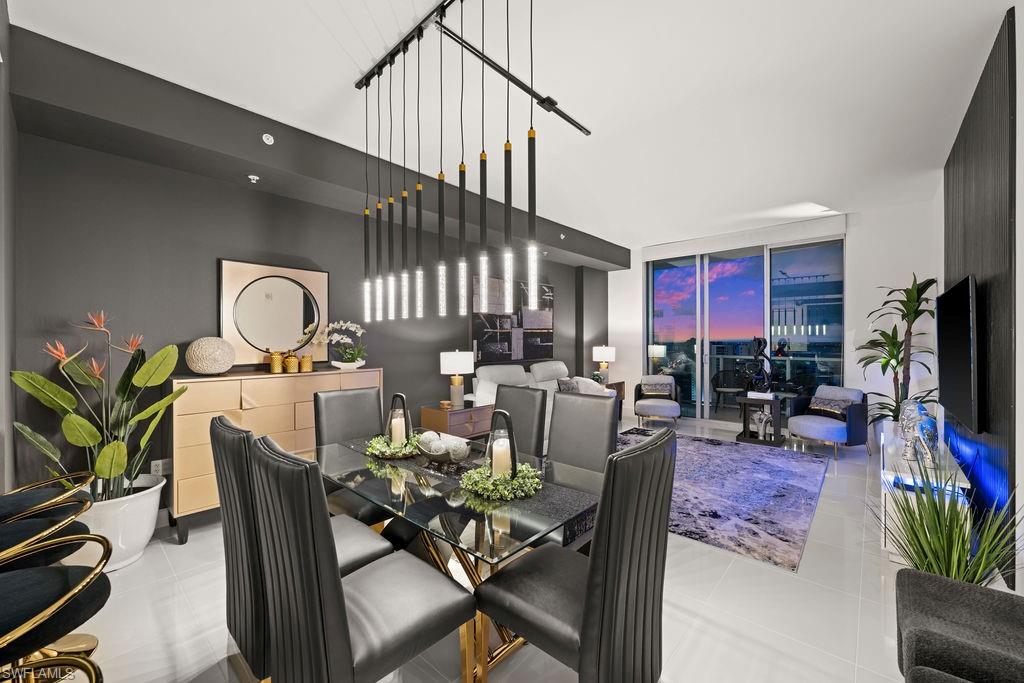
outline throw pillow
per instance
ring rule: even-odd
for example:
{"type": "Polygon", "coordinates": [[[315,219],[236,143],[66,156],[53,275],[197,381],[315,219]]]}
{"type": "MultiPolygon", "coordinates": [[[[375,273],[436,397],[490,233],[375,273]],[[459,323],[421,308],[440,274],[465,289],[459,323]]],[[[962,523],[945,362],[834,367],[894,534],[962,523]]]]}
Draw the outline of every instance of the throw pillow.
{"type": "Polygon", "coordinates": [[[563,392],[578,393],[580,389],[575,379],[573,378],[557,378],[558,391],[563,392]]]}
{"type": "Polygon", "coordinates": [[[606,395],[606,390],[603,385],[591,379],[583,377],[574,377],[573,380],[577,386],[577,390],[581,393],[595,395],[606,395]]]}
{"type": "Polygon", "coordinates": [[[665,382],[659,382],[657,383],[642,383],[641,387],[642,393],[645,398],[671,398],[672,394],[672,384],[665,382]]]}
{"type": "Polygon", "coordinates": [[[847,409],[854,401],[843,399],[822,398],[816,396],[811,399],[806,414],[817,415],[846,422],[847,420],[847,409]]]}

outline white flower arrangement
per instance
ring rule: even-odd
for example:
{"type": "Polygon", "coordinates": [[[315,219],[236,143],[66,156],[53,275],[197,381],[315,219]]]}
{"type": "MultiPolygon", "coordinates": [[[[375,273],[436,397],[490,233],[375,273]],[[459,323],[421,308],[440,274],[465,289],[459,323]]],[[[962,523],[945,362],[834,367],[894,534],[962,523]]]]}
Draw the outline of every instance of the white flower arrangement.
{"type": "MultiPolygon", "coordinates": [[[[329,345],[335,347],[344,362],[352,362],[363,359],[366,354],[365,346],[355,340],[348,334],[342,332],[349,332],[357,338],[361,338],[365,331],[363,327],[356,323],[348,321],[331,322],[309,339],[309,343],[315,345],[329,345]]],[[[305,335],[308,335],[316,329],[317,323],[312,323],[303,330],[304,338],[296,341],[301,344],[306,342],[305,335]]]]}

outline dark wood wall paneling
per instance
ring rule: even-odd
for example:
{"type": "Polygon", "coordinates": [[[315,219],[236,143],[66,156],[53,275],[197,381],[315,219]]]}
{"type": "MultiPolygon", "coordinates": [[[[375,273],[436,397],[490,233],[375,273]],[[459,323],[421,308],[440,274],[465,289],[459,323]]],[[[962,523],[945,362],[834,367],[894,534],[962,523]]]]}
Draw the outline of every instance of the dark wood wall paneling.
{"type": "Polygon", "coordinates": [[[975,507],[989,509],[994,502],[1005,502],[1014,486],[1015,469],[1014,434],[1015,391],[1014,380],[1014,312],[1015,290],[1014,253],[1015,171],[1015,62],[1014,13],[1011,8],[1003,22],[946,163],[944,173],[945,233],[945,285],[949,287],[971,273],[976,277],[978,301],[979,382],[981,434],[972,434],[961,426],[947,422],[947,429],[952,435],[950,443],[973,485],[975,507]]]}

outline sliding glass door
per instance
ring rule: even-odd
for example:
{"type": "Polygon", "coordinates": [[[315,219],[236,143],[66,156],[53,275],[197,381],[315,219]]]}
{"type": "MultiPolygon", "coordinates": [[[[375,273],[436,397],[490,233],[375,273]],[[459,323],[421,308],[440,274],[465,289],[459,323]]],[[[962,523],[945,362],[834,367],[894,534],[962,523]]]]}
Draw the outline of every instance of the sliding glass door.
{"type": "Polygon", "coordinates": [[[703,279],[705,289],[706,345],[704,375],[707,379],[705,416],[716,420],[739,421],[739,408],[735,398],[746,389],[748,367],[752,358],[752,338],[764,336],[764,247],[755,247],[705,255],[703,279]]]}
{"type": "Polygon", "coordinates": [[[764,245],[649,262],[647,286],[647,372],[674,376],[683,416],[730,422],[740,419],[736,397],[748,389],[751,369],[755,367],[752,339],[766,338],[773,369],[772,390],[787,399],[800,395],[812,395],[819,384],[842,385],[843,305],[843,240],[781,246],[764,245]]]}

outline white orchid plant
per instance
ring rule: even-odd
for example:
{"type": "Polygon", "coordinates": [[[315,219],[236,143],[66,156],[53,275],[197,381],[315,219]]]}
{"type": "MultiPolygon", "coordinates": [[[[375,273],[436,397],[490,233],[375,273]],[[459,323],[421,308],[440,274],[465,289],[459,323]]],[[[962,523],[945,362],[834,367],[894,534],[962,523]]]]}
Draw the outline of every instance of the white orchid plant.
{"type": "MultiPolygon", "coordinates": [[[[357,340],[366,332],[364,328],[356,323],[348,321],[331,322],[309,340],[309,343],[316,345],[328,345],[334,349],[342,362],[350,363],[362,360],[366,357],[366,347],[357,340]]],[[[304,329],[304,335],[307,335],[316,328],[316,322],[304,329]]],[[[300,345],[305,342],[305,338],[297,341],[300,345]]]]}

